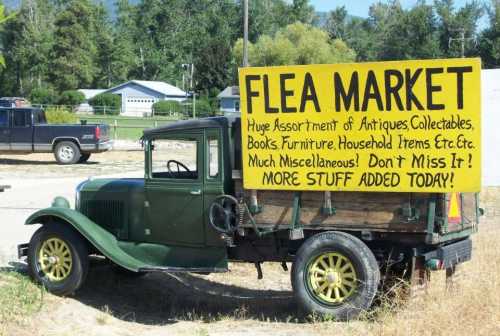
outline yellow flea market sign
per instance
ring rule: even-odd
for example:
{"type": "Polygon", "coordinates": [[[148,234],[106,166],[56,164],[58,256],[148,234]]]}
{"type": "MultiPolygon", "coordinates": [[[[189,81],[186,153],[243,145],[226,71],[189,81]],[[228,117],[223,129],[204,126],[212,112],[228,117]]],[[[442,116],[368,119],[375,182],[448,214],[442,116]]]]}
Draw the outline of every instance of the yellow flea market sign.
{"type": "Polygon", "coordinates": [[[448,59],[411,61],[320,65],[240,68],[239,73],[240,85],[243,169],[244,187],[248,189],[372,191],[435,192],[474,192],[480,190],[480,68],[480,59],[448,59]]]}

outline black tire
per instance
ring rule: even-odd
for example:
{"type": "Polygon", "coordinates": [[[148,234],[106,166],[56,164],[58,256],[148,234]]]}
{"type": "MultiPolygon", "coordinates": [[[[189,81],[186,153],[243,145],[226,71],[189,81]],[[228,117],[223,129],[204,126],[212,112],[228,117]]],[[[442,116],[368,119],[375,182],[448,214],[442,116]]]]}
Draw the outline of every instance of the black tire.
{"type": "Polygon", "coordinates": [[[80,161],[81,153],[79,148],[74,142],[70,141],[61,141],[55,146],[54,150],[54,154],[55,158],[58,163],[63,165],[74,164],[80,161]]]}
{"type": "Polygon", "coordinates": [[[355,318],[363,311],[369,309],[377,292],[380,279],[380,273],[378,264],[371,250],[359,239],[351,235],[341,232],[331,232],[318,233],[306,240],[298,251],[292,267],[292,285],[295,297],[299,305],[307,314],[315,314],[325,317],[332,317],[338,320],[347,320],[355,318]],[[329,270],[324,276],[324,280],[319,280],[322,285],[316,287],[316,291],[326,284],[327,295],[333,296],[332,301],[337,299],[337,293],[345,294],[344,300],[339,302],[324,301],[315,291],[312,287],[313,279],[309,269],[315,261],[323,257],[328,253],[345,257],[348,262],[342,260],[338,267],[343,269],[349,262],[356,276],[353,281],[347,281],[341,274],[330,275],[329,270]],[[329,288],[336,286],[338,279],[345,282],[342,289],[331,288],[336,291],[333,295],[329,288]],[[348,285],[347,282],[355,283],[355,286],[348,285]]]}
{"type": "Polygon", "coordinates": [[[79,163],[86,163],[89,159],[91,155],[91,153],[82,153],[80,158],[78,162],[79,163]]]}
{"type": "MultiPolygon", "coordinates": [[[[28,255],[28,263],[29,273],[32,279],[43,286],[50,292],[54,294],[63,296],[72,294],[79,289],[85,280],[88,272],[89,261],[88,256],[88,249],[85,240],[67,224],[57,223],[43,226],[35,232],[30,241],[28,255]],[[50,268],[48,273],[43,270],[39,259],[41,250],[45,243],[54,239],[56,239],[65,243],[70,252],[68,258],[71,259],[71,265],[65,266],[69,271],[67,276],[61,280],[51,279],[50,268]]],[[[64,264],[58,260],[54,267],[64,264]]]]}

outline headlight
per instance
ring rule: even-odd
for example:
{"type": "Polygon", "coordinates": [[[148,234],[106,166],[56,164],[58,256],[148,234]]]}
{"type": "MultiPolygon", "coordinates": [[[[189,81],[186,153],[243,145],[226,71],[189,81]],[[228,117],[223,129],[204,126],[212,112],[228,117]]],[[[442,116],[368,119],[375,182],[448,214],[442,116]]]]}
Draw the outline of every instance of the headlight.
{"type": "Polygon", "coordinates": [[[81,191],[84,186],[88,181],[89,180],[87,180],[82,182],[76,187],[75,204],[75,209],[78,210],[80,209],[80,195],[81,191]]]}

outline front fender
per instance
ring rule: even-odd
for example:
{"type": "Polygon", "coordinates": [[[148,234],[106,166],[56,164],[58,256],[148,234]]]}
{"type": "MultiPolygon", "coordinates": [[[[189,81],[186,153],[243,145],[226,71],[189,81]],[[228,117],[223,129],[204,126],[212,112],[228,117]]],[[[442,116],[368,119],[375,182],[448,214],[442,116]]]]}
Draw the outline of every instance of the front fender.
{"type": "Polygon", "coordinates": [[[146,266],[144,263],[131,256],[122,250],[119,246],[116,237],[107,231],[84,215],[79,212],[69,208],[57,207],[52,207],[40,210],[30,216],[25,223],[26,225],[39,224],[47,224],[55,220],[62,221],[73,227],[95,247],[99,251],[110,260],[122,267],[132,271],[137,271],[141,268],[146,266]]]}

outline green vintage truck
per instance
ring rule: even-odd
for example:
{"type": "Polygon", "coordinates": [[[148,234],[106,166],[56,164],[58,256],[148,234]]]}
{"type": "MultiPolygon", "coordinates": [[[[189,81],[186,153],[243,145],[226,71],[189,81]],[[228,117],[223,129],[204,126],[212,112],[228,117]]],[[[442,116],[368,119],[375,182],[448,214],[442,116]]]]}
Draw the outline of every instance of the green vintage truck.
{"type": "Polygon", "coordinates": [[[228,272],[228,262],[247,262],[256,264],[258,277],[262,277],[261,262],[279,262],[287,271],[287,263],[292,263],[291,278],[294,294],[301,311],[345,319],[353,318],[370,307],[385,278],[392,274],[404,277],[414,283],[423,283],[427,270],[446,269],[451,273],[456,265],[470,259],[472,246],[469,237],[477,228],[479,211],[476,194],[390,193],[324,191],[318,192],[249,191],[243,188],[241,176],[241,123],[239,118],[214,117],[204,119],[183,121],[144,131],[143,139],[145,160],[144,178],[124,179],[90,179],[81,183],[76,190],[76,206],[73,210],[66,199],[56,198],[51,207],[36,212],[26,220],[26,225],[41,224],[29,243],[18,246],[19,258],[27,257],[31,277],[57,295],[68,295],[78,290],[84,282],[89,266],[89,255],[99,255],[129,272],[192,272],[197,273],[228,272]]]}

